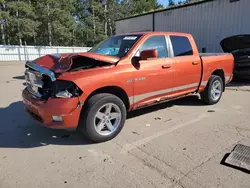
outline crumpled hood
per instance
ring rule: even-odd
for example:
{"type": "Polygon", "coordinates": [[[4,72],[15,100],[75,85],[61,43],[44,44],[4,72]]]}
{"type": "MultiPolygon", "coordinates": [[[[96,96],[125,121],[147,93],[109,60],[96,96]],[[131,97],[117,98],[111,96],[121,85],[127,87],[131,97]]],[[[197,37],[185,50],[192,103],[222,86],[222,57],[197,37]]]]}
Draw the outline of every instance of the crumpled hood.
{"type": "Polygon", "coordinates": [[[245,48],[250,48],[250,35],[235,35],[237,36],[233,36],[223,39],[220,43],[222,48],[224,52],[228,52],[230,53],[236,50],[247,49],[245,48]]]}
{"type": "Polygon", "coordinates": [[[56,73],[61,73],[66,72],[71,69],[72,63],[72,58],[79,56],[82,56],[105,62],[112,64],[118,63],[119,59],[118,57],[115,57],[103,55],[87,52],[83,53],[79,53],[63,54],[52,54],[43,56],[33,61],[38,65],[51,70],[52,71],[56,73]]]}

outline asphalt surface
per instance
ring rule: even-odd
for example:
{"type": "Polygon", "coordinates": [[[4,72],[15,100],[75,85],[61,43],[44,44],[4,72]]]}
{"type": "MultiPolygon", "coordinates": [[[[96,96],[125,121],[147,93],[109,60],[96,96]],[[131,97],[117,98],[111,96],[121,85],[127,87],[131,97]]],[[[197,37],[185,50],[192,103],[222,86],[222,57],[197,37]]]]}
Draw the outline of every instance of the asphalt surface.
{"type": "Polygon", "coordinates": [[[66,187],[75,188],[81,187],[88,188],[126,188],[131,187],[154,188],[204,188],[250,188],[250,177],[248,173],[221,164],[222,159],[239,143],[250,146],[250,101],[250,82],[238,83],[233,83],[228,87],[219,104],[211,106],[206,106],[195,96],[159,105],[131,113],[121,133],[111,141],[99,144],[92,144],[80,137],[76,133],[59,130],[53,130],[41,127],[35,124],[25,113],[21,99],[21,92],[24,87],[23,64],[0,64],[0,70],[0,150],[0,188],[51,188],[62,188],[66,187]]]}

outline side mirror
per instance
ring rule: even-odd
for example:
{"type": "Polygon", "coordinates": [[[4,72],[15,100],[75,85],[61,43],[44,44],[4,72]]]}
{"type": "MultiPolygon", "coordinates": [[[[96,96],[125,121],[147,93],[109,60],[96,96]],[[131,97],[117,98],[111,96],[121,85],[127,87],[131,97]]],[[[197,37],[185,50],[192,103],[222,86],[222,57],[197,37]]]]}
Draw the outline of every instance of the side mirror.
{"type": "Polygon", "coordinates": [[[151,59],[158,58],[158,51],[154,49],[150,50],[145,50],[140,53],[141,60],[146,60],[151,59]]]}

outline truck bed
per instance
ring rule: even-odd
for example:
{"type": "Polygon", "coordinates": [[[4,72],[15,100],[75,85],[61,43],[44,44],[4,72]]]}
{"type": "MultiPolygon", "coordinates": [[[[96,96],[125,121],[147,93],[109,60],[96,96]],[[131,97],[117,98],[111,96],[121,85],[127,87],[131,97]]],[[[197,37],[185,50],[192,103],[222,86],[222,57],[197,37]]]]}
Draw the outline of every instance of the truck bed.
{"type": "Polygon", "coordinates": [[[226,84],[231,81],[232,76],[232,72],[234,68],[234,59],[231,53],[201,53],[200,56],[203,68],[203,71],[202,82],[207,82],[214,71],[215,70],[219,71],[220,73],[217,72],[217,74],[222,74],[225,78],[225,84],[226,84]]]}

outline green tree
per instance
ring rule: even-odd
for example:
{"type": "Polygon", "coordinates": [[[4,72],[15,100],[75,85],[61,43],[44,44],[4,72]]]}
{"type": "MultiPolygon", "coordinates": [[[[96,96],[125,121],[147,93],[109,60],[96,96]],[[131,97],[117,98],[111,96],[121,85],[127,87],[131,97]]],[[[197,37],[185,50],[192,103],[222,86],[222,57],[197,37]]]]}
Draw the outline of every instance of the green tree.
{"type": "Polygon", "coordinates": [[[6,33],[11,44],[17,44],[22,45],[26,43],[34,43],[34,41],[36,37],[37,29],[39,25],[39,22],[35,21],[35,16],[34,9],[30,0],[6,0],[5,3],[5,16],[4,23],[5,35],[6,33]]]}
{"type": "Polygon", "coordinates": [[[132,9],[130,13],[133,14],[139,14],[150,11],[162,8],[164,7],[158,3],[157,0],[146,0],[148,1],[142,0],[131,0],[132,5],[132,9]]]}
{"type": "Polygon", "coordinates": [[[8,12],[6,10],[6,4],[5,0],[0,0],[0,29],[1,39],[0,44],[6,44],[6,33],[5,29],[6,25],[6,21],[8,17],[8,12]]]}
{"type": "Polygon", "coordinates": [[[74,37],[75,33],[75,21],[73,16],[72,15],[74,11],[73,0],[36,0],[34,3],[35,9],[38,16],[37,19],[41,24],[39,26],[39,31],[43,31],[38,33],[38,44],[43,45],[73,45],[74,37]]]}
{"type": "Polygon", "coordinates": [[[51,45],[66,45],[87,46],[91,46],[112,35],[115,34],[115,20],[129,16],[161,8],[163,7],[155,0],[0,0],[0,29],[1,37],[0,43],[20,44],[51,45]]]}
{"type": "Polygon", "coordinates": [[[103,39],[105,38],[105,25],[106,21],[105,14],[106,16],[105,9],[103,6],[102,1],[92,0],[77,0],[75,4],[75,20],[76,18],[78,28],[82,27],[79,32],[78,30],[77,33],[81,33],[78,40],[76,41],[82,40],[87,45],[91,46],[103,39]]]}
{"type": "Polygon", "coordinates": [[[174,6],[175,4],[173,0],[169,0],[168,6],[174,6]]]}

